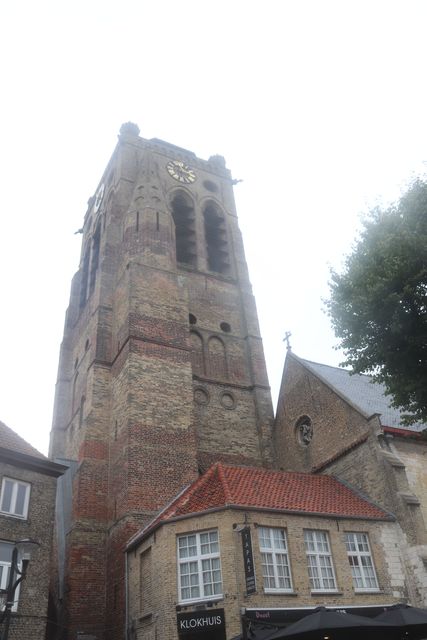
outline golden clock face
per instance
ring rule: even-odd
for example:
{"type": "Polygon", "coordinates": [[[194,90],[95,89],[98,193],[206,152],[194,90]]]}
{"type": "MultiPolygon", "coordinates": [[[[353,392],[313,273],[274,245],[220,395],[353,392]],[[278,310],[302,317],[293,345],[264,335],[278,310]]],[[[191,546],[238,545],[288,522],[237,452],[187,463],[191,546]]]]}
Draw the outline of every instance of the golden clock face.
{"type": "Polygon", "coordinates": [[[191,184],[196,180],[196,176],[195,172],[182,161],[169,161],[166,166],[168,173],[176,180],[184,184],[191,184]]]}

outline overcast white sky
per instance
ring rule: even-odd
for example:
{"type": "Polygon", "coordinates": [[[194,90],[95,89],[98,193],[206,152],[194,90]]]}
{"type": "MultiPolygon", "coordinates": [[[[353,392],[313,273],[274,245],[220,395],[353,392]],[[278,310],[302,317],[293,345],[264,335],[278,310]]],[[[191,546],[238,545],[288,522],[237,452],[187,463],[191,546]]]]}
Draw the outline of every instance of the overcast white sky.
{"type": "Polygon", "coordinates": [[[192,150],[201,158],[223,154],[235,178],[244,180],[235,187],[238,213],[257,302],[271,385],[276,396],[285,354],[284,333],[291,330],[293,351],[302,357],[334,365],[341,361],[321,300],[326,296],[329,267],[339,268],[344,254],[349,252],[357,232],[360,214],[373,204],[397,198],[403,186],[415,175],[424,175],[427,156],[427,37],[427,2],[412,0],[311,0],[262,0],[111,1],[18,0],[2,3],[0,10],[1,98],[0,106],[1,216],[0,286],[1,304],[0,418],[41,451],[47,452],[59,349],[71,278],[78,266],[81,236],[73,234],[81,226],[88,198],[92,195],[115,145],[121,123],[131,120],[139,125],[143,138],[157,137],[192,150]]]}

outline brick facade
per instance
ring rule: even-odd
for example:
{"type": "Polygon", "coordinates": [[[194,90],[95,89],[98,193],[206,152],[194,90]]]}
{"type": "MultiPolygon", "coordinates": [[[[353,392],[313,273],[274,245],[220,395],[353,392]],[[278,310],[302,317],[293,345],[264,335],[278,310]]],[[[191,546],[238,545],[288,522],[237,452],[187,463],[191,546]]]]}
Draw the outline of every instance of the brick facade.
{"type": "Polygon", "coordinates": [[[330,474],[348,482],[396,516],[400,525],[399,554],[406,559],[405,571],[408,587],[408,597],[413,605],[427,606],[426,577],[424,561],[427,556],[427,536],[425,515],[427,507],[427,471],[425,465],[426,444],[420,439],[388,436],[382,428],[380,419],[372,406],[372,414],[368,415],[319,377],[298,358],[288,353],[278,404],[274,436],[277,454],[277,464],[286,470],[297,470],[330,474]],[[309,445],[303,444],[298,436],[298,420],[303,416],[309,417],[312,425],[313,435],[309,445]]]}
{"type": "Polygon", "coordinates": [[[19,598],[16,612],[12,612],[9,633],[9,640],[45,640],[49,615],[48,609],[50,571],[51,567],[56,487],[57,477],[65,471],[65,467],[52,463],[32,448],[6,426],[0,423],[0,491],[5,478],[29,484],[29,494],[28,513],[22,518],[0,511],[0,542],[13,543],[25,539],[36,540],[40,546],[29,563],[26,577],[19,587],[19,598]]]}
{"type": "Polygon", "coordinates": [[[220,598],[212,598],[212,603],[205,610],[208,615],[211,608],[225,608],[226,637],[231,638],[241,633],[241,608],[271,609],[325,606],[370,606],[388,604],[407,597],[401,557],[393,554],[393,542],[399,538],[398,525],[392,522],[379,522],[254,511],[225,510],[166,523],[128,552],[129,602],[129,637],[136,640],[159,637],[169,640],[177,640],[177,611],[197,611],[197,603],[187,605],[179,601],[177,566],[177,539],[178,535],[214,529],[219,532],[223,590],[220,598]],[[267,593],[263,586],[261,559],[257,531],[260,526],[286,529],[293,590],[291,594],[267,593]],[[310,589],[303,535],[305,528],[328,532],[337,584],[336,593],[313,594],[310,589]],[[355,593],[344,540],[344,532],[362,532],[368,534],[371,550],[379,585],[378,591],[371,593],[355,593]],[[253,595],[246,595],[241,534],[235,528],[244,523],[251,528],[252,544],[257,590],[253,595]]]}
{"type": "Polygon", "coordinates": [[[58,589],[64,593],[60,616],[71,640],[80,632],[99,640],[121,637],[124,621],[124,566],[122,553],[128,537],[146,523],[177,492],[217,459],[256,465],[271,465],[272,407],[254,299],[251,291],[234,202],[231,176],[220,156],[201,161],[192,153],[157,140],[143,140],[134,125],[123,126],[118,143],[85,216],[80,268],[73,281],[61,350],[50,451],[51,457],[76,461],[73,479],[72,514],[64,534],[64,566],[58,566],[58,576],[65,576],[58,589]],[[182,161],[197,174],[194,183],[176,181],[167,168],[182,161]],[[191,242],[181,236],[184,229],[191,242]]]}
{"type": "MultiPolygon", "coordinates": [[[[176,577],[175,534],[190,523],[176,523],[164,527],[138,550],[138,560],[132,560],[130,584],[126,593],[124,551],[129,538],[148,524],[171,499],[218,460],[228,464],[334,474],[361,490],[398,517],[398,524],[355,523],[369,531],[382,592],[355,598],[349,577],[348,560],[342,554],[341,523],[325,519],[336,553],[340,590],[330,603],[383,602],[385,597],[425,603],[426,584],[421,569],[426,547],[424,449],[411,450],[411,443],[391,443],[384,436],[378,414],[364,413],[291,356],[287,359],[274,429],[270,394],[254,298],[252,294],[234,202],[232,176],[219,155],[202,161],[191,152],[156,139],[144,140],[134,124],[123,125],[117,145],[85,214],[80,265],[72,283],[61,350],[50,449],[51,458],[68,461],[71,470],[61,484],[57,527],[58,557],[53,580],[61,640],[110,640],[123,639],[128,597],[133,638],[175,637],[176,577]],[[314,435],[308,447],[296,426],[299,419],[310,420],[314,435]],[[421,496],[421,505],[411,498],[421,496]]],[[[239,606],[271,607],[276,598],[259,591],[246,602],[237,558],[239,541],[231,522],[240,515],[223,512],[191,523],[196,528],[213,526],[220,516],[225,593],[221,605],[226,611],[228,634],[239,633],[239,606]]],[[[280,605],[325,603],[307,592],[305,565],[298,560],[294,566],[297,594],[280,599],[280,605]]],[[[303,519],[298,516],[275,517],[269,514],[265,520],[292,531],[292,556],[299,559],[303,519]]],[[[256,514],[250,515],[255,532],[256,514]]]]}

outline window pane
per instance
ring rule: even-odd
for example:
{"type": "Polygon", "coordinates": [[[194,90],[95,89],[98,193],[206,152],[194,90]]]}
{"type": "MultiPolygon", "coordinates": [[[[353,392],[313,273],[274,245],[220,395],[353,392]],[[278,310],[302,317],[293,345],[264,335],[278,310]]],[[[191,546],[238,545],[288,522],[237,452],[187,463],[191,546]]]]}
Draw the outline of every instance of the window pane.
{"type": "Polygon", "coordinates": [[[200,599],[222,593],[222,584],[218,535],[218,531],[210,531],[178,537],[178,549],[180,580],[180,600],[200,599]],[[190,561],[181,560],[189,557],[193,559],[190,561]]]}
{"type": "Polygon", "coordinates": [[[260,527],[258,530],[259,541],[260,545],[261,548],[270,549],[271,547],[270,530],[264,527],[260,527]]]}
{"type": "Polygon", "coordinates": [[[287,548],[286,533],[285,529],[260,527],[258,531],[262,563],[262,570],[265,589],[292,590],[292,585],[287,548]]]}
{"type": "Polygon", "coordinates": [[[18,515],[24,515],[25,501],[27,489],[27,485],[18,484],[17,487],[17,495],[15,505],[14,513],[18,515]]]}
{"type": "Polygon", "coordinates": [[[357,589],[368,589],[373,590],[378,589],[378,584],[371,556],[368,538],[367,534],[358,532],[346,533],[346,544],[349,562],[351,569],[353,580],[353,586],[357,589]]]}
{"type": "Polygon", "coordinates": [[[2,502],[1,506],[1,510],[8,512],[11,512],[11,506],[13,486],[13,482],[7,479],[4,479],[3,484],[2,502]]]}
{"type": "Polygon", "coordinates": [[[0,562],[6,563],[10,563],[12,558],[13,545],[8,543],[2,542],[0,542],[0,562]]]}
{"type": "Polygon", "coordinates": [[[336,586],[328,535],[326,531],[304,530],[304,539],[307,556],[308,573],[312,590],[335,590],[336,586]]]}

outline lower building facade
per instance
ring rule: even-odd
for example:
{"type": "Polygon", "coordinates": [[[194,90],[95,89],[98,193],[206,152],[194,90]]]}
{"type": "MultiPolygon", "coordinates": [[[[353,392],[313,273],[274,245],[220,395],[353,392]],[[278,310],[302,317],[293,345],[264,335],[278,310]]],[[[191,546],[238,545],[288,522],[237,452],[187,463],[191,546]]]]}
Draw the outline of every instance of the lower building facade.
{"type": "MultiPolygon", "coordinates": [[[[317,476],[298,474],[310,480],[306,498],[297,495],[294,508],[263,506],[262,495],[251,508],[230,504],[238,501],[228,493],[228,505],[209,507],[203,512],[191,513],[191,509],[203,503],[203,488],[180,500],[187,501],[186,514],[177,511],[167,513],[129,542],[127,553],[127,638],[134,640],[203,640],[227,640],[237,636],[250,637],[260,628],[271,629],[295,621],[319,605],[374,615],[397,602],[408,601],[409,597],[399,543],[401,532],[398,523],[384,511],[345,516],[339,504],[334,514],[320,513],[313,502],[312,513],[302,510],[313,499],[321,506],[323,498],[317,499],[316,493],[335,492],[334,484],[315,489],[317,476]]],[[[277,472],[262,472],[276,477],[276,490],[292,492],[295,488],[286,478],[290,475],[277,472]]],[[[332,501],[345,502],[338,489],[332,501]]],[[[256,480],[248,492],[256,492],[256,480]]]]}

